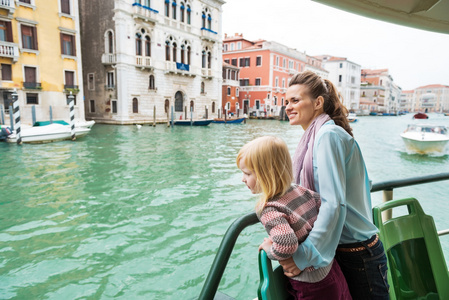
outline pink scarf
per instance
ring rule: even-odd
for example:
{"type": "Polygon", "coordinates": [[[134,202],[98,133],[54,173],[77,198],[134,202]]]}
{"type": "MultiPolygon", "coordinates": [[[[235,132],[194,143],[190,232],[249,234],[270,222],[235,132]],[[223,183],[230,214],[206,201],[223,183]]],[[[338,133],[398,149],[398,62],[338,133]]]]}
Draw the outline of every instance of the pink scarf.
{"type": "Polygon", "coordinates": [[[302,182],[302,186],[311,190],[315,191],[314,179],[313,172],[313,147],[316,136],[318,132],[322,125],[331,119],[328,114],[323,113],[314,119],[305,132],[301,138],[293,157],[293,175],[294,175],[296,184],[302,182]]]}

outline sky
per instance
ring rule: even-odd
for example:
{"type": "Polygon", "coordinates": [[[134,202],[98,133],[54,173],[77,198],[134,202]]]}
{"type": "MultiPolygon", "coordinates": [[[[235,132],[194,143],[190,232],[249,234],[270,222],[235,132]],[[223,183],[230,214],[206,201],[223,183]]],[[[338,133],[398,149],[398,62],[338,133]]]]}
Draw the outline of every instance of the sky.
{"type": "Polygon", "coordinates": [[[449,34],[435,33],[393,24],[360,16],[307,0],[227,0],[223,6],[222,25],[223,34],[233,35],[237,33],[242,34],[245,39],[252,40],[262,39],[270,41],[274,41],[312,56],[325,54],[339,57],[343,57],[368,69],[388,69],[395,83],[405,90],[411,90],[421,86],[432,84],[438,84],[449,85],[449,34]]]}

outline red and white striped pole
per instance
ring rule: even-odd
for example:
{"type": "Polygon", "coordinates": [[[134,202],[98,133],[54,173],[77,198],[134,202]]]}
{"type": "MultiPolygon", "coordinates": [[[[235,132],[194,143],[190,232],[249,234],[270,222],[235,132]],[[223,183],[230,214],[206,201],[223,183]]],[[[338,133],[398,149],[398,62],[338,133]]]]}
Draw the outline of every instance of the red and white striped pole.
{"type": "Polygon", "coordinates": [[[74,114],[74,96],[73,96],[71,91],[70,90],[70,94],[68,97],[69,101],[70,115],[70,120],[71,134],[71,138],[74,142],[76,139],[75,129],[74,114]]]}
{"type": "Polygon", "coordinates": [[[16,141],[18,145],[22,144],[21,131],[21,126],[20,113],[18,95],[16,89],[14,89],[14,91],[11,96],[12,96],[13,104],[13,116],[15,123],[15,127],[16,141]]]}

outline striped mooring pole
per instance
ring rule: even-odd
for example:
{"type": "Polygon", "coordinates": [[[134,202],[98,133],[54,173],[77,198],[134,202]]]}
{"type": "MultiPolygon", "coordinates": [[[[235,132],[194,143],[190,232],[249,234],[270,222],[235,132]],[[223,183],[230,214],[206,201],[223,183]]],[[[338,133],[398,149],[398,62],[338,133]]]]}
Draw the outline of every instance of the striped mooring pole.
{"type": "Polygon", "coordinates": [[[72,141],[75,141],[76,139],[75,130],[74,113],[74,96],[72,95],[72,91],[70,91],[70,95],[68,97],[69,104],[70,110],[70,121],[71,133],[71,137],[72,141]]]}
{"type": "Polygon", "coordinates": [[[13,114],[15,123],[16,139],[17,144],[21,145],[22,143],[21,132],[21,128],[20,113],[18,95],[16,89],[14,89],[14,91],[11,96],[12,96],[13,104],[13,114]]]}

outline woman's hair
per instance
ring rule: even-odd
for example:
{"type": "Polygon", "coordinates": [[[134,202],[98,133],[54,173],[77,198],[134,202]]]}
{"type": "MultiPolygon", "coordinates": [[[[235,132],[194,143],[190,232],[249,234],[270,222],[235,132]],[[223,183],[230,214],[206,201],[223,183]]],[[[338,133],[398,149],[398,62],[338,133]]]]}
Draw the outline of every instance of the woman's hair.
{"type": "Polygon", "coordinates": [[[341,127],[353,137],[352,130],[347,119],[348,111],[341,101],[338,92],[332,82],[327,79],[323,79],[318,75],[311,71],[304,71],[293,76],[288,86],[299,85],[303,85],[307,87],[309,96],[313,99],[317,99],[321,95],[324,100],[323,109],[337,125],[341,127]]]}
{"type": "Polygon", "coordinates": [[[262,193],[261,199],[255,207],[262,210],[268,200],[277,196],[281,196],[287,192],[293,182],[292,163],[289,151],[285,142],[280,138],[272,136],[265,136],[257,138],[243,146],[239,152],[236,159],[237,166],[240,168],[240,162],[242,159],[248,169],[252,172],[254,172],[257,179],[257,184],[262,193]]]}

